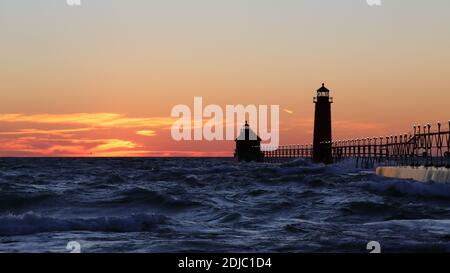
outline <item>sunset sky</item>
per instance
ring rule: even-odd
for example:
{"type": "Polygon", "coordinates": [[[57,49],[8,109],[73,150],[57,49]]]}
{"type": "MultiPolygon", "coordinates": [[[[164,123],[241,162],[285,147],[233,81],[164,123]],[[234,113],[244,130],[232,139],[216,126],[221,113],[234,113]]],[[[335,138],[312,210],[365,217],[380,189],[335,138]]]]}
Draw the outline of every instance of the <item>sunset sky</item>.
{"type": "Polygon", "coordinates": [[[314,105],[312,99],[323,81],[331,91],[335,102],[332,107],[334,139],[404,133],[415,123],[446,121],[450,118],[450,0],[382,0],[382,7],[369,7],[364,0],[83,0],[81,7],[69,7],[64,0],[0,0],[0,156],[231,156],[235,145],[232,141],[199,142],[173,141],[169,131],[174,120],[170,115],[172,107],[179,104],[193,105],[194,96],[202,96],[204,104],[280,105],[280,139],[283,144],[311,143],[314,105]]]}

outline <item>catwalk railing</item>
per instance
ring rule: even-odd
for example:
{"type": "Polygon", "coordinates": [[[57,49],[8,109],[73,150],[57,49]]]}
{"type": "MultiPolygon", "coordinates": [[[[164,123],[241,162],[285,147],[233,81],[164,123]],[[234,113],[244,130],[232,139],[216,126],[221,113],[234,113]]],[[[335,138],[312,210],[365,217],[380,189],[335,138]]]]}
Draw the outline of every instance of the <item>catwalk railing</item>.
{"type": "MultiPolygon", "coordinates": [[[[434,125],[428,124],[424,126],[419,125],[415,125],[412,132],[406,134],[346,140],[334,141],[331,144],[332,153],[334,162],[337,162],[348,159],[355,159],[357,167],[372,168],[377,165],[402,166],[426,166],[445,167],[450,168],[450,121],[444,127],[440,122],[434,125]]],[[[311,159],[313,151],[312,144],[306,145],[289,145],[281,146],[276,149],[267,146],[263,152],[266,162],[277,162],[297,158],[311,159]]]]}

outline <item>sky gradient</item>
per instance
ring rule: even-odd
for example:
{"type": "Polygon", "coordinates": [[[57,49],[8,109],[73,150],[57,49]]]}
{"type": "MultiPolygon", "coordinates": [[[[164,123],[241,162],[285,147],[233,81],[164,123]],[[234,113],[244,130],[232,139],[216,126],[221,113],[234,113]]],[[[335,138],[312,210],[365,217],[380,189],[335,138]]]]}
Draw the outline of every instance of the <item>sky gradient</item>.
{"type": "Polygon", "coordinates": [[[170,135],[170,110],[177,104],[193,105],[193,96],[202,96],[205,104],[256,104],[281,105],[280,122],[281,144],[309,144],[312,138],[313,108],[312,98],[323,81],[331,91],[335,102],[332,107],[334,139],[404,133],[415,123],[446,121],[450,118],[448,103],[450,99],[450,0],[384,0],[382,7],[369,7],[364,0],[142,0],[82,0],[82,7],[69,7],[64,0],[0,0],[0,156],[232,156],[234,145],[233,141],[205,142],[174,142],[170,135]]]}

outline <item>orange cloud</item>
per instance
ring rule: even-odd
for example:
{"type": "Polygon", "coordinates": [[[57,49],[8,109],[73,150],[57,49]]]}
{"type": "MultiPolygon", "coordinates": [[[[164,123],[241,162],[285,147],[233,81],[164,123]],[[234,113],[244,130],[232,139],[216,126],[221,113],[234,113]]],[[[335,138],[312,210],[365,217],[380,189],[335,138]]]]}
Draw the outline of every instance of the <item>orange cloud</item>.
{"type": "MultiPolygon", "coordinates": [[[[229,142],[201,143],[177,143],[170,138],[170,127],[175,119],[166,117],[129,117],[125,115],[110,113],[76,113],[72,114],[0,114],[0,156],[231,156],[233,144],[229,142]]],[[[307,143],[311,142],[314,118],[297,118],[290,116],[280,123],[280,132],[283,144],[296,143],[307,143]]],[[[333,133],[334,139],[342,139],[375,135],[381,134],[386,129],[383,123],[370,123],[351,120],[338,120],[333,122],[333,133]]],[[[221,124],[227,129],[234,128],[235,124],[228,124],[226,120],[222,120],[221,124]]],[[[204,124],[210,119],[203,119],[204,124]]]]}
{"type": "Polygon", "coordinates": [[[170,129],[175,119],[168,117],[129,117],[125,115],[113,113],[74,113],[72,114],[0,114],[0,156],[38,156],[79,157],[94,156],[99,157],[122,156],[191,156],[195,157],[202,156],[232,156],[232,150],[226,142],[209,143],[209,148],[205,148],[202,144],[197,143],[191,147],[185,143],[174,143],[170,135],[170,129]],[[150,142],[141,136],[152,137],[150,142]],[[189,147],[193,149],[184,150],[189,147]]]}
{"type": "Polygon", "coordinates": [[[136,132],[137,135],[148,136],[155,136],[156,134],[157,133],[153,130],[140,130],[136,132]]]}
{"type": "Polygon", "coordinates": [[[172,125],[175,119],[168,117],[131,118],[120,114],[112,113],[76,113],[72,114],[33,114],[29,115],[25,114],[0,114],[0,122],[21,123],[53,124],[75,124],[96,127],[121,127],[125,128],[138,127],[167,127],[172,125]]]}
{"type": "Polygon", "coordinates": [[[73,114],[0,114],[0,156],[122,156],[143,155],[149,151],[149,143],[138,143],[143,139],[138,139],[136,135],[147,136],[156,136],[157,130],[167,130],[173,122],[173,118],[159,117],[142,117],[136,118],[114,113],[75,113],[73,114]]]}
{"type": "Polygon", "coordinates": [[[83,132],[88,131],[93,129],[91,128],[77,128],[73,129],[56,129],[52,130],[38,129],[19,129],[15,131],[4,132],[0,132],[0,135],[52,135],[63,135],[73,133],[83,132]]]}
{"type": "Polygon", "coordinates": [[[105,140],[105,143],[97,146],[91,151],[105,151],[117,149],[133,149],[139,146],[139,145],[130,141],[123,140],[117,139],[107,139],[109,140],[105,140]]]}

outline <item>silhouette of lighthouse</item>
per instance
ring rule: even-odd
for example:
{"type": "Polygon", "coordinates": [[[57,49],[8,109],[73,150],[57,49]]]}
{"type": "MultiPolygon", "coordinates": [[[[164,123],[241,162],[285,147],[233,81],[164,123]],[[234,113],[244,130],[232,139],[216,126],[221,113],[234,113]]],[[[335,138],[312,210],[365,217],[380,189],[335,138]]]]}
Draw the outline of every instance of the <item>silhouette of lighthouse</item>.
{"type": "Polygon", "coordinates": [[[235,139],[236,147],[234,156],[237,161],[250,161],[263,162],[264,155],[261,151],[261,139],[250,127],[247,121],[246,121],[243,129],[241,129],[240,135],[235,139]]]}
{"type": "Polygon", "coordinates": [[[331,111],[331,103],[333,103],[333,98],[329,96],[330,90],[327,89],[323,83],[321,88],[317,90],[317,95],[314,99],[315,107],[314,133],[313,146],[313,161],[317,163],[323,163],[327,164],[332,163],[332,148],[331,144],[332,138],[331,111]]]}

